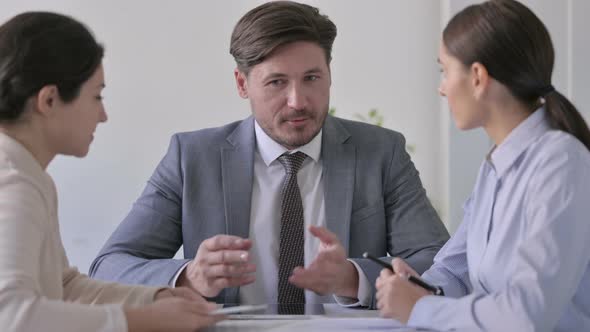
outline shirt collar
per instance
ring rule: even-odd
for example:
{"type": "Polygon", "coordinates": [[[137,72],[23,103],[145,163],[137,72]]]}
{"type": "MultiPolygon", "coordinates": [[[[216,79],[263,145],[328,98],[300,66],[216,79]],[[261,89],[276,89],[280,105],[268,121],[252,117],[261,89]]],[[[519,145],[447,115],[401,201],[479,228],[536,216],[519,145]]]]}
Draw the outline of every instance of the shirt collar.
{"type": "Polygon", "coordinates": [[[275,160],[284,153],[288,151],[292,153],[299,151],[304,153],[314,161],[318,162],[320,157],[322,140],[322,130],[308,143],[290,151],[275,141],[265,133],[256,120],[255,121],[255,125],[256,147],[266,165],[268,166],[275,160]]]}
{"type": "Polygon", "coordinates": [[[487,156],[487,160],[495,170],[497,178],[501,178],[506,171],[510,168],[521,154],[535,141],[545,133],[551,129],[547,120],[545,108],[541,107],[530,115],[515,128],[511,131],[504,141],[498,146],[493,146],[487,156]]]}

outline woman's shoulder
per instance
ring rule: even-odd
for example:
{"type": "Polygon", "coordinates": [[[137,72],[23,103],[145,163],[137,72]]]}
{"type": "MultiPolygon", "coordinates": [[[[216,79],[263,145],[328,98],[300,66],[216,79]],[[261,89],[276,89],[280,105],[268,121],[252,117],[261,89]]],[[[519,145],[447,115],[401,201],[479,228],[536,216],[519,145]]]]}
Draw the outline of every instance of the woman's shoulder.
{"type": "Polygon", "coordinates": [[[11,158],[0,150],[0,205],[3,212],[11,211],[16,214],[22,209],[29,209],[31,213],[35,211],[41,212],[50,208],[50,196],[52,192],[43,178],[31,173],[15,164],[11,158]]]}
{"type": "Polygon", "coordinates": [[[585,145],[572,135],[563,131],[557,130],[550,130],[539,137],[527,150],[524,161],[528,168],[534,169],[536,175],[540,172],[549,176],[556,176],[566,178],[585,176],[590,177],[590,152],[585,145]]]}
{"type": "Polygon", "coordinates": [[[541,136],[533,145],[533,150],[539,159],[555,158],[567,158],[571,160],[576,160],[582,163],[586,163],[590,164],[590,152],[582,142],[572,135],[566,132],[559,130],[550,130],[541,136]]]}

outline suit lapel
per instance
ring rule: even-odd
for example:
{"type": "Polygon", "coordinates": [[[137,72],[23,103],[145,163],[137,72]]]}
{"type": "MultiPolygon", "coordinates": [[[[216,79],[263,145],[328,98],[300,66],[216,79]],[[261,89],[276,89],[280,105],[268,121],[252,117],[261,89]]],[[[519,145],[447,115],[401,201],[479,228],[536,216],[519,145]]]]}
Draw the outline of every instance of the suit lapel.
{"type": "Polygon", "coordinates": [[[221,148],[222,181],[227,234],[248,238],[249,234],[249,227],[254,164],[255,139],[253,118],[250,117],[240,123],[240,125],[226,138],[230,145],[221,148]]]}
{"type": "Polygon", "coordinates": [[[328,115],[323,129],[322,146],[322,150],[324,185],[324,193],[327,228],[338,236],[347,253],[349,249],[350,229],[350,224],[356,165],[356,149],[354,145],[344,143],[349,139],[350,135],[346,129],[335,119],[328,115]]]}
{"type": "MultiPolygon", "coordinates": [[[[254,121],[251,116],[240,123],[236,129],[226,138],[229,145],[221,148],[222,185],[223,189],[226,230],[226,234],[233,235],[245,238],[249,238],[249,227],[254,164],[255,137],[254,130],[254,121]]],[[[232,287],[224,290],[222,294],[225,303],[239,303],[239,287],[232,287]]]]}

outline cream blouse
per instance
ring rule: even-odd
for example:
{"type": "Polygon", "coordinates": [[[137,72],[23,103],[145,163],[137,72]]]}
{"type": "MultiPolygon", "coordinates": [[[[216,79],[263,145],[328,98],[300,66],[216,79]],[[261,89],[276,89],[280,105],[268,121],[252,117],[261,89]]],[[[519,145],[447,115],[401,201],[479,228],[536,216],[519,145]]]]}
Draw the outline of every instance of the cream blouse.
{"type": "Polygon", "coordinates": [[[102,282],[91,279],[70,266],[61,241],[57,212],[57,195],[53,181],[27,149],[11,137],[0,132],[0,331],[127,331],[127,325],[122,306],[137,306],[151,303],[158,288],[136,287],[102,282]]]}

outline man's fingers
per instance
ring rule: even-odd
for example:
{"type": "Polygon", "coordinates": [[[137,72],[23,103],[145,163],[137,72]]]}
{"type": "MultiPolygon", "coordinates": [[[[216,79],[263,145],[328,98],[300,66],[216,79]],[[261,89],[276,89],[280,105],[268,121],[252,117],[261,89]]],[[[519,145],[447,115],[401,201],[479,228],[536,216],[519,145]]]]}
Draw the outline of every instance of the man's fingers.
{"type": "Polygon", "coordinates": [[[292,275],[289,278],[289,282],[296,286],[300,288],[309,289],[313,289],[313,287],[318,281],[317,275],[314,271],[309,269],[305,269],[302,267],[296,267],[293,271],[292,275]]]}
{"type": "Polygon", "coordinates": [[[315,279],[311,279],[294,275],[289,278],[289,282],[293,285],[299,288],[313,290],[311,291],[315,291],[315,286],[317,286],[317,283],[315,279]]]}
{"type": "Polygon", "coordinates": [[[204,262],[210,265],[221,264],[242,264],[248,262],[249,258],[249,254],[248,251],[240,250],[219,250],[217,251],[212,251],[203,256],[202,259],[204,262]]]}
{"type": "Polygon", "coordinates": [[[252,244],[250,240],[235,236],[229,235],[217,235],[204,241],[203,244],[206,249],[210,251],[216,251],[225,249],[236,250],[246,250],[250,249],[252,244]]]}
{"type": "Polygon", "coordinates": [[[209,278],[228,277],[232,278],[235,277],[241,277],[242,275],[252,273],[256,271],[256,266],[253,264],[218,264],[207,267],[207,269],[203,271],[205,276],[209,278]]]}
{"type": "Polygon", "coordinates": [[[231,277],[227,278],[223,277],[215,279],[213,282],[213,287],[220,289],[231,287],[241,286],[249,284],[255,281],[255,276],[253,275],[244,275],[246,276],[236,277],[231,277]]]}
{"type": "Polygon", "coordinates": [[[339,243],[338,239],[336,235],[325,228],[323,227],[310,226],[309,229],[310,233],[319,239],[322,243],[326,244],[330,244],[339,243]]]}
{"type": "Polygon", "coordinates": [[[306,269],[300,266],[298,267],[297,267],[292,271],[292,275],[295,276],[306,276],[308,273],[309,269],[306,269]]]}

